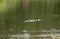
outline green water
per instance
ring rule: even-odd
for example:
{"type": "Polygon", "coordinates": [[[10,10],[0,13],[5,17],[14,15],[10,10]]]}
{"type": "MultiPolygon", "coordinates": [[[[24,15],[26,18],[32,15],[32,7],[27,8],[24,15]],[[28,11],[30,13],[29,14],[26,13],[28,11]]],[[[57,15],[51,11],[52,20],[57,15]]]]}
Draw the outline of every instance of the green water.
{"type": "MultiPolygon", "coordinates": [[[[21,2],[21,0],[20,0],[16,2],[17,1],[15,0],[15,3],[14,1],[10,1],[12,2],[10,5],[8,3],[10,2],[7,3],[6,4],[7,0],[4,0],[6,1],[1,4],[0,2],[1,7],[0,5],[0,32],[1,36],[3,33],[3,35],[12,34],[21,33],[22,31],[23,30],[34,31],[46,29],[60,29],[60,1],[58,0],[41,0],[35,1],[37,0],[33,1],[35,0],[31,1],[33,0],[30,1],[30,6],[28,10],[27,8],[24,12],[21,2]],[[27,23],[25,23],[24,20],[29,19],[37,19],[38,18],[43,19],[39,22],[27,23]],[[11,7],[7,8],[8,4],[11,7]],[[3,9],[2,7],[3,4],[3,9]],[[2,11],[1,12],[1,10],[2,10],[2,11]]],[[[3,39],[5,39],[4,37],[3,39]]],[[[37,39],[39,39],[38,37],[37,39]]]]}

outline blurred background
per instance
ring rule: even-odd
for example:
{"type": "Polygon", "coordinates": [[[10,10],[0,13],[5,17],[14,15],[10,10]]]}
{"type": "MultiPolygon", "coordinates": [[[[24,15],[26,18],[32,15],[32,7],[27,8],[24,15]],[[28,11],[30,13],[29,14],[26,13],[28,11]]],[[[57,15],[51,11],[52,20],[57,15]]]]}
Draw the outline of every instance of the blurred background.
{"type": "MultiPolygon", "coordinates": [[[[21,33],[22,30],[35,31],[43,30],[46,29],[46,30],[53,29],[60,29],[60,0],[0,0],[0,33],[1,35],[4,34],[2,35],[6,34],[4,35],[11,34],[17,34],[21,33]],[[24,22],[25,20],[29,20],[30,19],[42,19],[40,21],[34,22],[24,22]]],[[[6,38],[2,38],[0,39],[4,39],[6,38]]]]}

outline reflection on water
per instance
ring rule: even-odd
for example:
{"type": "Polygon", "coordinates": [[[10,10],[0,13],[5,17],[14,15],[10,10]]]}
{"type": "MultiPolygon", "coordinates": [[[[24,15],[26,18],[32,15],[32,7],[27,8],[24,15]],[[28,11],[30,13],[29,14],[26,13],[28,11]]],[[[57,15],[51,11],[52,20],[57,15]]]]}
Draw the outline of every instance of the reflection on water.
{"type": "Polygon", "coordinates": [[[54,39],[56,35],[57,39],[59,39],[60,37],[60,1],[58,0],[33,0],[29,1],[31,0],[27,1],[27,0],[26,1],[24,0],[22,4],[22,0],[4,0],[0,2],[0,39],[11,39],[9,38],[14,39],[54,39]],[[41,19],[36,19],[36,18],[40,18],[41,19]],[[53,29],[52,31],[49,29],[53,29]],[[53,30],[55,29],[57,29],[57,30],[53,30]],[[24,32],[20,32],[23,31],[24,30],[24,32]],[[2,13],[4,14],[1,14],[2,13]],[[29,31],[26,31],[27,30],[29,31]]]}
{"type": "Polygon", "coordinates": [[[57,31],[53,30],[50,30],[46,31],[48,30],[42,31],[44,30],[40,31],[40,34],[35,33],[37,34],[33,34],[27,33],[29,32],[26,30],[22,31],[25,33],[21,34],[8,35],[4,34],[6,35],[0,35],[0,38],[3,38],[4,39],[5,36],[5,38],[14,39],[59,39],[60,35],[60,30],[55,30],[57,31]],[[50,32],[49,33],[49,31],[50,31],[50,32]],[[59,33],[58,34],[58,32],[59,32],[59,33]],[[26,31],[27,31],[27,32],[26,32],[26,31]]]}

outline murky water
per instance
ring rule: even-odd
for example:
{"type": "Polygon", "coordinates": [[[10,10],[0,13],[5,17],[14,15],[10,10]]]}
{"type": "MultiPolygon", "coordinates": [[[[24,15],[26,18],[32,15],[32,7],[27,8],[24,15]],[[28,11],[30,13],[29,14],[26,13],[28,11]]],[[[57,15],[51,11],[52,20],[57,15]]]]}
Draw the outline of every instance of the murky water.
{"type": "MultiPolygon", "coordinates": [[[[58,0],[27,0],[29,1],[25,0],[27,1],[23,0],[24,1],[20,0],[2,0],[0,3],[0,39],[10,39],[8,35],[20,34],[24,34],[20,31],[27,30],[29,31],[29,33],[36,34],[37,34],[37,32],[32,32],[30,31],[36,31],[43,30],[47,29],[46,30],[52,29],[56,29],[59,30],[60,28],[60,1],[58,0]],[[24,22],[25,20],[29,20],[29,22],[24,22]],[[41,19],[41,21],[39,20],[38,22],[37,19],[41,19]],[[33,19],[34,22],[32,22],[33,19]],[[36,20],[35,21],[35,19],[36,19],[36,20]],[[30,23],[30,21],[31,21],[31,22],[30,23]]],[[[32,37],[29,39],[50,39],[48,38],[44,38],[40,37],[42,38],[38,37],[32,37]]],[[[21,38],[11,38],[14,39],[19,39],[21,38]]],[[[23,38],[20,39],[24,39],[25,38],[23,38]]],[[[39,33],[41,32],[38,32],[38,34],[39,33]]],[[[59,33],[60,33],[60,32],[59,31],[59,33]]]]}

